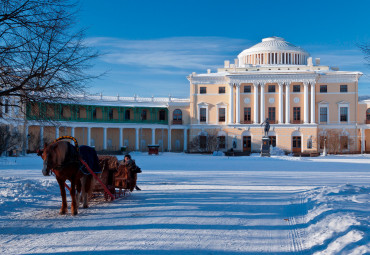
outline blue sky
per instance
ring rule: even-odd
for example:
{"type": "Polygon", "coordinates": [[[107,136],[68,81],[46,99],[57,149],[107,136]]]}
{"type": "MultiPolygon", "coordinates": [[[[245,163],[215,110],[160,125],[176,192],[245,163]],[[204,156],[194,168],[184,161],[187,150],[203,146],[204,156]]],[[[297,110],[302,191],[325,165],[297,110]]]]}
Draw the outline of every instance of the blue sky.
{"type": "Polygon", "coordinates": [[[210,67],[214,73],[218,67],[222,67],[224,60],[232,60],[243,50],[261,41],[262,37],[279,36],[309,52],[313,58],[320,57],[322,65],[337,66],[342,70],[363,72],[364,76],[359,81],[359,95],[370,95],[370,66],[366,66],[363,56],[357,45],[370,42],[370,0],[350,1],[318,1],[314,0],[308,1],[268,0],[252,1],[244,0],[214,1],[142,0],[81,0],[78,26],[86,28],[87,41],[103,54],[96,62],[92,72],[97,73],[107,72],[104,76],[91,83],[90,92],[111,95],[131,96],[135,94],[142,96],[171,96],[183,98],[189,97],[189,83],[185,76],[193,72],[204,73],[210,67]]]}

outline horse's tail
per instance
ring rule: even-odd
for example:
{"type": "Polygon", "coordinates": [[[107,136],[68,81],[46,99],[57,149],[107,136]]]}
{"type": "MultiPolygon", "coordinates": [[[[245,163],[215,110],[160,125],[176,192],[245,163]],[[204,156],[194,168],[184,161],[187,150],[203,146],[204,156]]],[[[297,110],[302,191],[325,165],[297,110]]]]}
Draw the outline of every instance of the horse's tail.
{"type": "Polygon", "coordinates": [[[79,148],[78,143],[76,138],[71,136],[62,136],[60,137],[53,141],[55,142],[52,143],[59,141],[59,140],[68,139],[73,140],[75,144],[75,149],[76,147],[77,152],[79,152],[79,148]]]}

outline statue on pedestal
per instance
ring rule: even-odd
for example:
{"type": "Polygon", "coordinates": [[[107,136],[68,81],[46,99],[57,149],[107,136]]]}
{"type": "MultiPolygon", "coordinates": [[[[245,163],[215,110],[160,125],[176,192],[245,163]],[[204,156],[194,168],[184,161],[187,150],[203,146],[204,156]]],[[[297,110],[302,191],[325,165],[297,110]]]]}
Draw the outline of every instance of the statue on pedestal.
{"type": "Polygon", "coordinates": [[[268,133],[270,128],[270,124],[268,118],[266,118],[266,119],[262,124],[261,122],[261,126],[265,124],[264,129],[264,136],[267,137],[268,137],[268,133]]]}
{"type": "Polygon", "coordinates": [[[261,156],[265,156],[270,157],[270,138],[268,137],[268,133],[270,128],[270,124],[268,118],[266,118],[266,119],[262,124],[261,122],[261,126],[264,125],[264,136],[262,137],[261,152],[261,156]]]}

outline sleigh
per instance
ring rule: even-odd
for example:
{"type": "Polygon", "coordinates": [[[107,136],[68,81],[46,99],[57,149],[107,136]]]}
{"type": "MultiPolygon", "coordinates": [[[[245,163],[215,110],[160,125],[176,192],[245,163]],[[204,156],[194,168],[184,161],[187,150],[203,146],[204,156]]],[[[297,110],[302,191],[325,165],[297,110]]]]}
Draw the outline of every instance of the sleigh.
{"type": "Polygon", "coordinates": [[[123,161],[118,161],[117,156],[98,156],[99,160],[99,164],[101,171],[95,178],[95,184],[93,188],[93,193],[95,197],[99,194],[103,193],[105,200],[113,200],[119,197],[126,196],[130,192],[132,192],[136,185],[137,174],[130,172],[130,168],[123,163],[123,161]]]}

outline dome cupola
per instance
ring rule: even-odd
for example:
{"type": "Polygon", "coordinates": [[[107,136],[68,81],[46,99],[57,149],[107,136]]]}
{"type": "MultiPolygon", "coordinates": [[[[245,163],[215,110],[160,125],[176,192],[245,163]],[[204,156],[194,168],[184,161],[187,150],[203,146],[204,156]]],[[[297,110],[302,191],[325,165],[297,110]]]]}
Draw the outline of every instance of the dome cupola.
{"type": "Polygon", "coordinates": [[[238,59],[239,67],[244,67],[252,65],[263,65],[267,66],[272,65],[307,65],[307,59],[310,55],[305,50],[290,43],[284,40],[282,37],[271,37],[265,38],[259,43],[245,50],[238,55],[238,59]]]}

